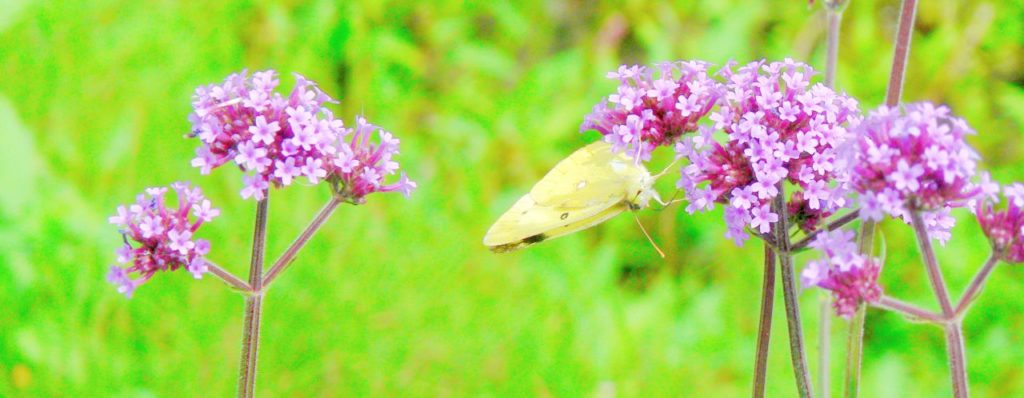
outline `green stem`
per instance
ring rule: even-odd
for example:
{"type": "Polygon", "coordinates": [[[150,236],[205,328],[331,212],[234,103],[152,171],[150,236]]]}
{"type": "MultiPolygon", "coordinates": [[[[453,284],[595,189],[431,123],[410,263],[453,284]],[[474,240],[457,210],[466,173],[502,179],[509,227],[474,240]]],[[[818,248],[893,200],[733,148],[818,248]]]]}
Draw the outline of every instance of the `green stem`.
{"type": "Polygon", "coordinates": [[[866,313],[866,305],[860,304],[850,320],[848,331],[847,342],[847,359],[845,374],[844,396],[849,398],[858,397],[859,393],[863,346],[863,336],[866,313]]]}

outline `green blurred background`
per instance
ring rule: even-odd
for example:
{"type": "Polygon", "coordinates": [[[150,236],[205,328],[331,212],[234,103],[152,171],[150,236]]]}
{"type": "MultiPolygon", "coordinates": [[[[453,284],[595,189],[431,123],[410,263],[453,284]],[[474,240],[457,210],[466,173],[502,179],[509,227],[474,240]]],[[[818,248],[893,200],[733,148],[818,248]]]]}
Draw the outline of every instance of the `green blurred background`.
{"type": "MultiPolygon", "coordinates": [[[[402,138],[400,162],[421,187],[408,201],[395,194],[372,196],[366,206],[341,208],[266,298],[257,392],[262,396],[747,396],[751,383],[761,272],[761,248],[754,241],[739,250],[724,239],[720,211],[689,217],[677,207],[640,215],[669,257],[660,260],[627,215],[593,229],[512,254],[492,255],[479,242],[490,223],[557,161],[597,135],[576,133],[582,118],[616,84],[603,76],[620,64],[694,58],[716,62],[792,57],[823,69],[823,13],[805,1],[543,2],[216,1],[1,1],[0,6],[0,363],[0,396],[230,396],[235,391],[244,300],[210,276],[196,282],[185,272],[158,275],[127,301],[103,280],[120,237],[105,218],[145,187],[187,179],[199,184],[224,214],[201,233],[215,244],[212,258],[239,275],[245,274],[255,204],[240,199],[241,173],[226,167],[205,178],[188,164],[197,142],[185,139],[192,89],[242,69],[277,68],[289,90],[293,71],[305,74],[343,102],[335,108],[348,122],[359,112],[402,138]]],[[[1020,1],[944,1],[921,2],[904,98],[947,103],[980,133],[970,139],[984,156],[983,164],[1003,183],[1024,178],[1021,134],[1024,123],[1024,7],[1020,1]]],[[[965,322],[970,379],[976,396],[1024,396],[1024,268],[1002,266],[965,322]]],[[[950,393],[941,330],[873,310],[869,312],[864,367],[864,397],[942,396],[950,393]]],[[[838,85],[872,108],[882,102],[888,75],[897,1],[852,0],[842,30],[838,85]]],[[[882,282],[891,295],[936,308],[907,227],[890,221],[884,228],[889,256],[882,282]]],[[[272,194],[268,258],[280,254],[328,197],[327,187],[297,186],[272,194]]],[[[974,221],[961,213],[953,242],[939,251],[944,270],[956,296],[989,252],[974,221]]],[[[769,374],[769,397],[795,395],[781,304],[776,310],[769,374]]],[[[814,368],[819,291],[802,293],[804,323],[814,368]]],[[[832,374],[841,375],[846,322],[834,320],[832,374]]]]}

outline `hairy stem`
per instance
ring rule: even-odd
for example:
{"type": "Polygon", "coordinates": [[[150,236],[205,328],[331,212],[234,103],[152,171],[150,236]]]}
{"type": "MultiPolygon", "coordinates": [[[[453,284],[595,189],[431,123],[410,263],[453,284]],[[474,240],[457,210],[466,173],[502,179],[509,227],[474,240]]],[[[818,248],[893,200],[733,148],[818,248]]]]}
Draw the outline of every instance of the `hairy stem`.
{"type": "Polygon", "coordinates": [[[844,396],[848,398],[857,397],[859,394],[860,380],[863,346],[863,337],[866,314],[866,305],[860,304],[850,321],[848,328],[846,366],[844,377],[844,396]]]}
{"type": "Polygon", "coordinates": [[[262,297],[262,273],[264,258],[268,209],[268,197],[258,201],[253,239],[249,278],[249,285],[255,294],[246,297],[246,304],[244,320],[243,335],[238,387],[238,396],[248,398],[254,396],[257,364],[262,297]]]}
{"type": "Polygon", "coordinates": [[[764,397],[767,366],[775,291],[775,252],[766,242],[764,252],[764,271],[761,302],[761,307],[755,362],[755,374],[753,390],[753,397],[758,398],[764,397]]]}
{"type": "Polygon", "coordinates": [[[800,397],[804,398],[813,396],[803,339],[803,335],[792,258],[788,233],[787,213],[785,203],[785,193],[783,184],[779,183],[778,187],[779,193],[773,201],[773,211],[778,215],[779,219],[774,225],[776,242],[779,246],[778,256],[780,265],[784,300],[786,313],[792,364],[796,380],[797,388],[800,397]]]}
{"type": "Polygon", "coordinates": [[[214,263],[206,259],[206,265],[210,273],[216,276],[224,282],[235,289],[247,293],[251,293],[252,291],[250,285],[225,269],[214,263]]]}
{"type": "Polygon", "coordinates": [[[859,208],[827,224],[824,228],[820,228],[795,243],[791,247],[791,251],[795,252],[806,248],[818,235],[824,231],[832,231],[846,225],[851,222],[857,220],[859,215],[859,208]]]}
{"type": "Polygon", "coordinates": [[[900,18],[898,23],[893,62],[887,91],[886,104],[889,106],[895,106],[899,104],[902,93],[907,63],[911,42],[917,5],[917,0],[902,0],[901,5],[900,18]]]}
{"type": "Polygon", "coordinates": [[[969,386],[966,371],[966,358],[964,352],[964,342],[962,328],[960,321],[955,321],[945,326],[945,334],[947,346],[947,351],[953,387],[954,398],[965,398],[969,396],[969,386]]]}
{"type": "Polygon", "coordinates": [[[878,308],[896,312],[908,317],[938,324],[945,324],[948,320],[941,314],[926,310],[916,306],[888,296],[883,296],[876,302],[870,304],[878,308]]]}
{"type": "Polygon", "coordinates": [[[337,197],[332,197],[332,199],[321,209],[310,223],[305,229],[295,240],[282,256],[277,260],[266,274],[264,278],[264,289],[270,286],[271,284],[282,271],[291,264],[297,254],[318,230],[327,219],[336,209],[342,201],[337,197]]]}
{"type": "Polygon", "coordinates": [[[819,388],[820,397],[825,398],[830,397],[830,355],[832,308],[830,304],[830,296],[825,293],[821,293],[819,303],[819,322],[818,345],[818,377],[817,381],[819,388]]]}
{"type": "MultiPolygon", "coordinates": [[[[900,18],[898,24],[893,58],[886,98],[886,105],[892,107],[898,105],[901,100],[903,87],[915,18],[917,0],[902,0],[900,18]]],[[[863,344],[861,340],[854,344],[847,344],[848,356],[847,367],[856,366],[856,369],[847,369],[846,374],[845,389],[846,397],[853,398],[859,396],[860,372],[863,344]]],[[[874,246],[875,222],[866,219],[861,226],[859,241],[859,249],[860,253],[867,256],[871,256],[874,246]]],[[[861,317],[850,324],[850,333],[848,338],[863,339],[864,316],[862,307],[858,312],[861,317]]]]}
{"type": "Polygon", "coordinates": [[[910,210],[912,221],[912,226],[915,232],[917,238],[918,246],[925,264],[928,277],[934,292],[939,302],[942,313],[947,319],[952,318],[954,312],[945,283],[937,262],[929,234],[922,218],[920,211],[916,210],[910,210]]]}
{"type": "Polygon", "coordinates": [[[964,353],[964,347],[962,331],[960,321],[955,319],[955,313],[949,298],[946,286],[936,260],[930,240],[920,212],[916,210],[911,210],[912,225],[916,234],[920,250],[924,259],[928,275],[934,291],[942,309],[943,317],[951,322],[945,326],[945,332],[948,357],[954,396],[959,398],[968,396],[968,385],[966,373],[966,359],[964,353]]]}
{"type": "Polygon", "coordinates": [[[999,261],[997,254],[993,253],[974,277],[958,303],[955,310],[956,317],[962,317],[984,287],[987,280],[995,266],[999,261]]]}

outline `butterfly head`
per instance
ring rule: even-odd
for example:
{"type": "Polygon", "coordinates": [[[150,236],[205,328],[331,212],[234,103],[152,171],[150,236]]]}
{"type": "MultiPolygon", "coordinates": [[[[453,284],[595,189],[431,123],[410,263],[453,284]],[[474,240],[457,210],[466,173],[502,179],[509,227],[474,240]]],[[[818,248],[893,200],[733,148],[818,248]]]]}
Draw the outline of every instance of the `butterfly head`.
{"type": "Polygon", "coordinates": [[[661,202],[661,199],[658,193],[653,187],[653,185],[657,178],[657,176],[653,176],[649,173],[645,171],[638,180],[635,189],[635,195],[629,203],[631,210],[638,210],[647,207],[652,199],[661,202]]]}

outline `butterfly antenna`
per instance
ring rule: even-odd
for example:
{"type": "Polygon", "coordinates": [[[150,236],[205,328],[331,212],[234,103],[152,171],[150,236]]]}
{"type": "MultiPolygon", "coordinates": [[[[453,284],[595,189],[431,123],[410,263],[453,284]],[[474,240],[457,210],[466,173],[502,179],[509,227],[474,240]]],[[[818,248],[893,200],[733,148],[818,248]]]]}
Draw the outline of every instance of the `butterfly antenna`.
{"type": "Polygon", "coordinates": [[[676,203],[681,202],[686,200],[684,199],[675,199],[681,191],[677,189],[672,196],[667,202],[660,199],[660,197],[655,196],[654,199],[663,207],[660,209],[655,209],[655,211],[659,211],[663,210],[669,206],[676,203]]]}
{"type": "Polygon", "coordinates": [[[679,160],[679,158],[675,158],[671,163],[660,172],[652,177],[656,180],[658,179],[669,171],[679,160]]]}
{"type": "Polygon", "coordinates": [[[664,259],[666,256],[663,251],[659,248],[640,221],[638,216],[636,212],[633,212],[634,218],[639,226],[641,230],[647,238],[657,252],[664,259]]]}

